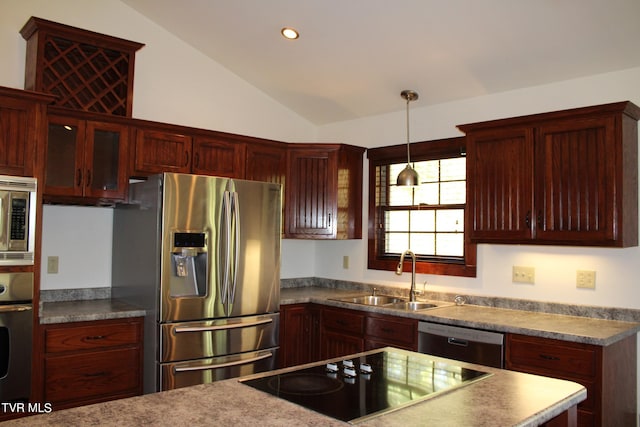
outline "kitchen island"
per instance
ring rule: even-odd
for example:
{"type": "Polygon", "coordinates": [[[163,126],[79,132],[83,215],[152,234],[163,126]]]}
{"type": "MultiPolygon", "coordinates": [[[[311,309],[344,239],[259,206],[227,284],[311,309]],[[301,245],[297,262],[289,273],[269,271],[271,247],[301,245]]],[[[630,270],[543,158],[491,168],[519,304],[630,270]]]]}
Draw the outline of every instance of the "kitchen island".
{"type": "MultiPolygon", "coordinates": [[[[349,424],[320,414],[248,386],[235,379],[222,381],[80,407],[8,421],[2,426],[78,426],[82,425],[155,426],[206,426],[211,425],[228,426],[232,425],[251,426],[341,426],[349,424]]],[[[563,421],[560,425],[575,425],[564,421],[575,420],[576,406],[586,398],[586,389],[577,383],[454,361],[450,361],[460,366],[489,373],[488,376],[399,409],[364,421],[361,426],[415,426],[428,424],[432,426],[539,426],[554,418],[563,421]]],[[[301,367],[280,369],[273,373],[289,373],[301,367]]],[[[371,353],[366,352],[348,357],[352,358],[371,353]]],[[[323,365],[328,361],[303,366],[323,365]]]]}

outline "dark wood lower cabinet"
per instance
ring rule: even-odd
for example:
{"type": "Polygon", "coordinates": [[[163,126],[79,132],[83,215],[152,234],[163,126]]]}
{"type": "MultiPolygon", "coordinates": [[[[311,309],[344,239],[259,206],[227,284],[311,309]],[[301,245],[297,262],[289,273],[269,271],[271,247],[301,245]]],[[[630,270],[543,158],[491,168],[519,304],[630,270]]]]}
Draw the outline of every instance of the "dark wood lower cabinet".
{"type": "Polygon", "coordinates": [[[280,339],[279,363],[280,367],[289,367],[320,360],[319,340],[320,326],[320,307],[313,304],[304,303],[281,306],[280,339]]]}
{"type": "Polygon", "coordinates": [[[513,334],[508,334],[506,342],[506,369],[569,380],[582,384],[587,390],[587,399],[579,404],[577,411],[578,427],[594,426],[627,426],[636,424],[636,402],[637,390],[636,377],[637,339],[635,334],[608,346],[601,346],[513,334]]]}
{"type": "Polygon", "coordinates": [[[124,319],[45,325],[42,332],[44,389],[43,401],[51,404],[54,411],[62,409],[142,394],[143,318],[129,318],[124,319]]]}
{"type": "Polygon", "coordinates": [[[331,358],[339,357],[368,350],[389,346],[417,351],[417,320],[393,316],[383,315],[334,307],[327,307],[304,303],[281,306],[281,366],[286,367],[331,358]]]}

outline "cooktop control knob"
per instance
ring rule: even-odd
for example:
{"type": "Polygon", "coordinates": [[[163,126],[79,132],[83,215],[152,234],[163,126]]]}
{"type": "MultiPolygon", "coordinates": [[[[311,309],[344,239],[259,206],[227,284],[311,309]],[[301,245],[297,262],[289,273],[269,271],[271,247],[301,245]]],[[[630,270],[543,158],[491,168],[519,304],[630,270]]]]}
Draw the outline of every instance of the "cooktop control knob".
{"type": "Polygon", "coordinates": [[[365,363],[361,363],[360,365],[360,369],[361,373],[365,374],[369,374],[373,372],[371,365],[365,363]]]}
{"type": "Polygon", "coordinates": [[[339,371],[337,364],[332,362],[330,362],[326,364],[326,371],[334,373],[339,371]]]}
{"type": "Polygon", "coordinates": [[[345,377],[350,378],[352,378],[356,376],[356,370],[352,367],[345,367],[343,372],[345,377]]]}
{"type": "Polygon", "coordinates": [[[346,368],[354,368],[354,364],[352,360],[344,360],[343,362],[343,366],[346,368]]]}

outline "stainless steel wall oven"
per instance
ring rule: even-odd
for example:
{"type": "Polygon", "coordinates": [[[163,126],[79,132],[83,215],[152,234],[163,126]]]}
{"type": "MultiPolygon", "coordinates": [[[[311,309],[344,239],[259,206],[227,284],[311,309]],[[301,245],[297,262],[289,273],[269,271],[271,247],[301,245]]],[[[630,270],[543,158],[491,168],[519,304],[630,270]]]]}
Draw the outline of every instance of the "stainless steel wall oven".
{"type": "Polygon", "coordinates": [[[14,273],[0,273],[0,402],[27,402],[30,396],[32,348],[33,312],[32,308],[33,288],[33,273],[27,272],[16,272],[14,273]]]}

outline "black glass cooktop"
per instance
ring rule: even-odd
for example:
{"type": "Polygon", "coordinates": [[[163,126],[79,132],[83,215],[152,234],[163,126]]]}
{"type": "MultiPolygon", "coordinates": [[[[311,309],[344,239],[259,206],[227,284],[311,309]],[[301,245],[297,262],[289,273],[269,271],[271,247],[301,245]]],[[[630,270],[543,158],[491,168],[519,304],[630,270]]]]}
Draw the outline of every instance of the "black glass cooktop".
{"type": "Polygon", "coordinates": [[[386,349],[355,356],[329,364],[324,364],[277,374],[267,374],[259,378],[240,380],[244,384],[342,421],[357,423],[374,416],[392,411],[482,378],[491,374],[457,366],[455,361],[431,358],[429,355],[400,350],[385,348],[386,349]]]}

